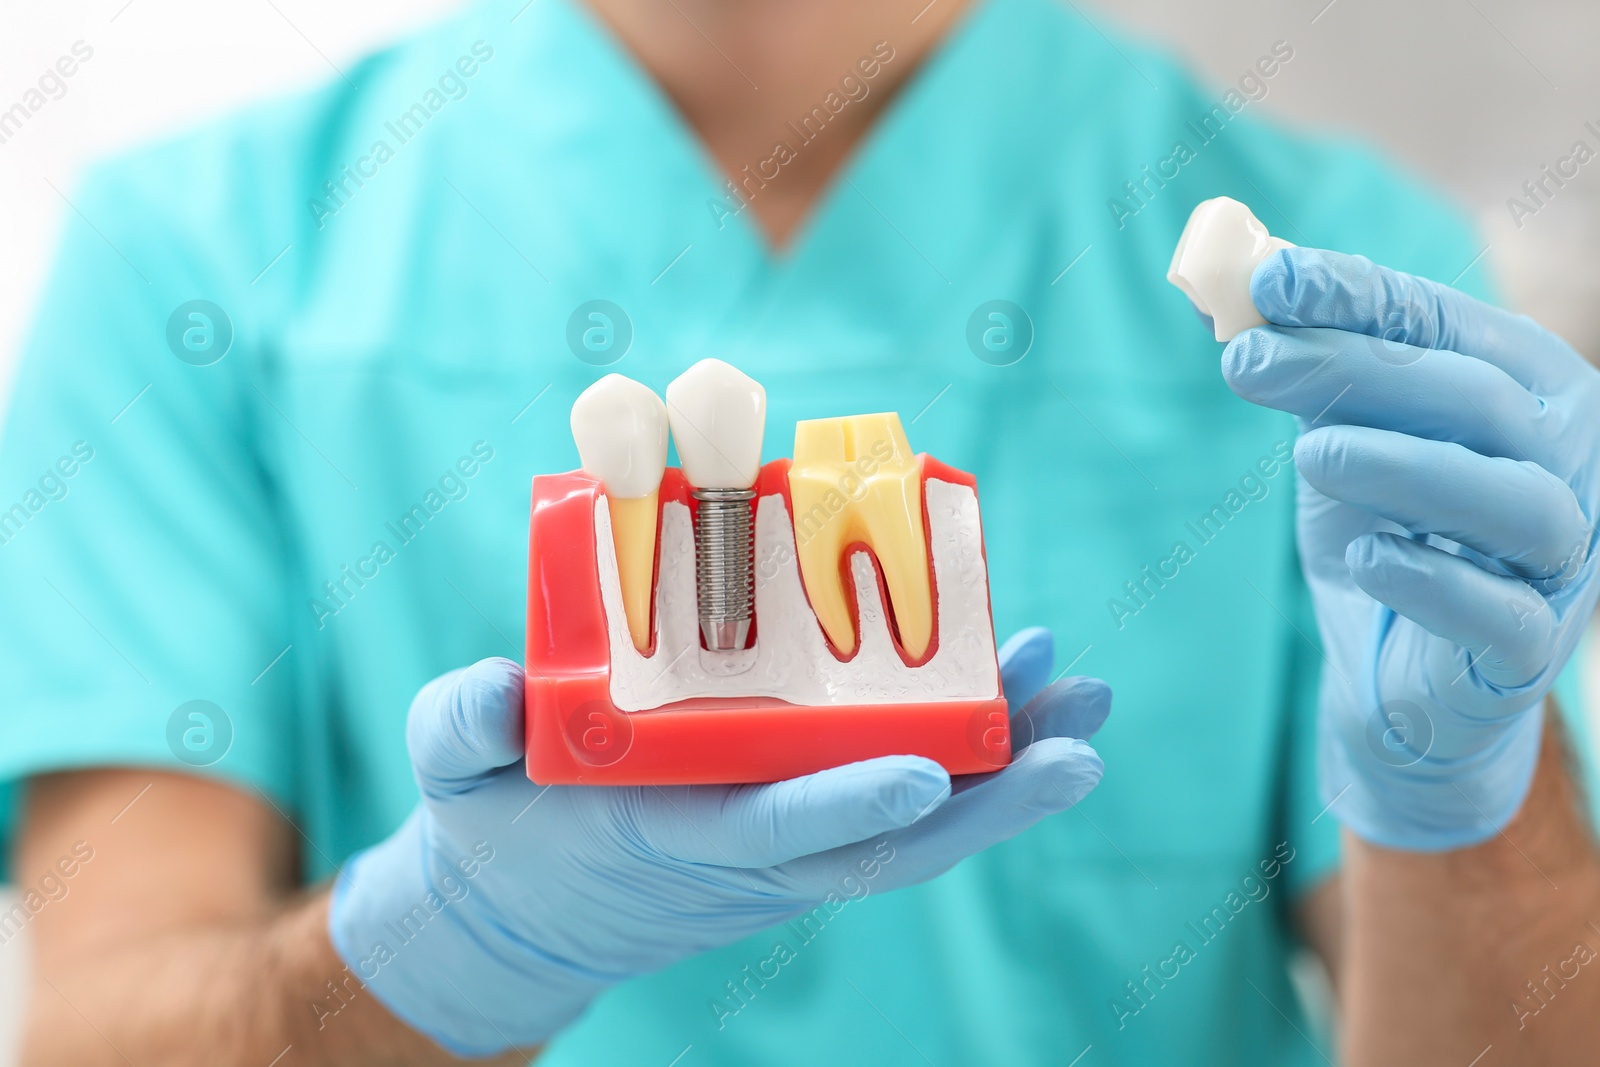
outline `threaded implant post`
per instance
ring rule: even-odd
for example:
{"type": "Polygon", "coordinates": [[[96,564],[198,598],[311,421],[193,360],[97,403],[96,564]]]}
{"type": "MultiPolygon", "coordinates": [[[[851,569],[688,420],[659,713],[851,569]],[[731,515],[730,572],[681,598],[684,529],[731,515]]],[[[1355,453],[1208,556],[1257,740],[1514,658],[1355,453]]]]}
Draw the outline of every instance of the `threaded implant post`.
{"type": "Polygon", "coordinates": [[[707,648],[712,651],[736,651],[744,648],[750,631],[754,600],[753,523],[755,491],[730,489],[695,489],[690,493],[698,503],[695,526],[697,594],[700,628],[707,648]]]}

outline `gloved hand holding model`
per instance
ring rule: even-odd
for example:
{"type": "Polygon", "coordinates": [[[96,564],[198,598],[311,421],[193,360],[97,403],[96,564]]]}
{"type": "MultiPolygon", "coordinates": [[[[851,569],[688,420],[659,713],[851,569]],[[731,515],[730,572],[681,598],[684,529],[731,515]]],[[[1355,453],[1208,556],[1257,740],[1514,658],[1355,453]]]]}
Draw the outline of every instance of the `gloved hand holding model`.
{"type": "Polygon", "coordinates": [[[455,1054],[480,1055],[543,1043],[607,987],[783,922],[863,884],[875,892],[917,883],[1079,801],[1101,779],[1102,762],[1086,742],[1110,712],[1110,690],[1098,680],[1071,677],[1047,686],[1054,654],[1050,632],[1036,628],[1017,635],[1001,651],[1002,686],[1011,702],[1015,759],[1004,771],[952,780],[937,763],[920,757],[888,756],[769,785],[644,787],[538,786],[524,773],[523,669],[508,660],[488,660],[437,679],[420,692],[409,714],[408,741],[422,800],[402,829],[348,864],[336,887],[329,918],[332,940],[341,957],[393,1013],[455,1054]],[[398,943],[394,930],[431,896],[441,907],[409,941],[398,943]]]}
{"type": "Polygon", "coordinates": [[[1370,842],[1405,849],[1445,850],[1494,837],[1517,812],[1532,778],[1540,743],[1543,700],[1577,644],[1597,601],[1594,517],[1600,508],[1599,374],[1566,343],[1527,318],[1490,307],[1445,286],[1378,266],[1363,258],[1313,249],[1273,249],[1258,235],[1249,299],[1268,324],[1235,335],[1222,356],[1223,374],[1240,397],[1299,416],[1299,545],[1325,648],[1321,767],[1324,796],[1344,824],[1370,842]]]}

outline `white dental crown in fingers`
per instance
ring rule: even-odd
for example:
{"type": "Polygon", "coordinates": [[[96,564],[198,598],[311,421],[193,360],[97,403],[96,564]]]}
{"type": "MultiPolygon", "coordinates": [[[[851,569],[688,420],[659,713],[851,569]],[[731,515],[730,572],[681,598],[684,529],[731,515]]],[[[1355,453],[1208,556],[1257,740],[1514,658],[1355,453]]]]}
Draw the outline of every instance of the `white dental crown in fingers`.
{"type": "Polygon", "coordinates": [[[1199,312],[1211,318],[1216,340],[1225,343],[1244,330],[1266,324],[1250,298],[1250,284],[1254,269],[1271,253],[1294,245],[1271,235],[1246,205],[1225,196],[1201,202],[1193,211],[1177,244],[1166,279],[1185,293],[1199,312]]]}

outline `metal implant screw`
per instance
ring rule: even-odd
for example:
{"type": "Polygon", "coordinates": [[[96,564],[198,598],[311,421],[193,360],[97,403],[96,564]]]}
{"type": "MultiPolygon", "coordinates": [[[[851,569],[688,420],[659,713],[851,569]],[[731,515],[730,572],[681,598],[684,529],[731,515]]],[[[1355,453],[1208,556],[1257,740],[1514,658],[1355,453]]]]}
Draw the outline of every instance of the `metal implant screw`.
{"type": "Polygon", "coordinates": [[[752,378],[720,359],[701,359],[667,386],[665,399],[672,438],[676,444],[684,475],[696,504],[695,537],[698,615],[705,648],[714,653],[743,650],[751,630],[754,598],[753,521],[754,486],[758,478],[766,407],[765,390],[752,378]]]}
{"type": "Polygon", "coordinates": [[[748,489],[695,489],[690,493],[698,503],[695,525],[695,546],[698,608],[701,632],[708,650],[724,652],[742,650],[748,640],[754,604],[753,522],[755,491],[748,489]]]}

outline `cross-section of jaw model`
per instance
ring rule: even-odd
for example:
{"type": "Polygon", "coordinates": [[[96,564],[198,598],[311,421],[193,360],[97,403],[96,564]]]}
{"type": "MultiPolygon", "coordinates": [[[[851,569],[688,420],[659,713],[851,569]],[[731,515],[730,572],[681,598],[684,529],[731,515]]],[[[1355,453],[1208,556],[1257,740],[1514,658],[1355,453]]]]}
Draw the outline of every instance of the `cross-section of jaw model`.
{"type": "Polygon", "coordinates": [[[648,387],[612,373],[581,394],[571,413],[582,470],[533,479],[526,676],[529,775],[539,783],[648,784],[773,781],[879,755],[920,753],[958,774],[994,770],[1010,761],[1009,721],[1000,688],[975,480],[912,450],[897,415],[885,413],[803,421],[796,427],[794,459],[760,464],[766,400],[761,386],[725,362],[704,359],[668,387],[665,405],[648,387]],[[684,467],[665,466],[669,427],[684,467]]]}
{"type": "Polygon", "coordinates": [[[1246,205],[1227,197],[1217,197],[1197,204],[1182,232],[1167,275],[1168,281],[1182,290],[1199,312],[1212,320],[1216,341],[1227,342],[1244,330],[1267,323],[1250,300],[1250,281],[1256,267],[1271,253],[1294,245],[1272,236],[1246,205]]]}

